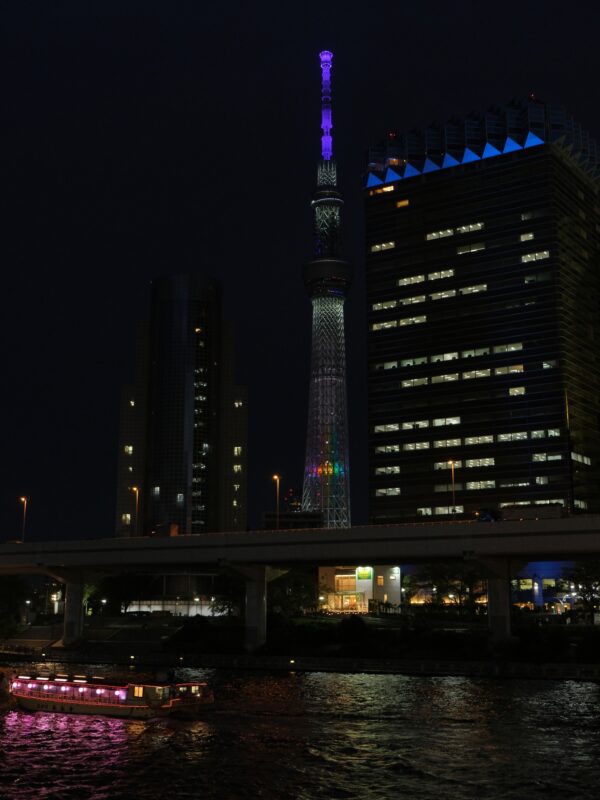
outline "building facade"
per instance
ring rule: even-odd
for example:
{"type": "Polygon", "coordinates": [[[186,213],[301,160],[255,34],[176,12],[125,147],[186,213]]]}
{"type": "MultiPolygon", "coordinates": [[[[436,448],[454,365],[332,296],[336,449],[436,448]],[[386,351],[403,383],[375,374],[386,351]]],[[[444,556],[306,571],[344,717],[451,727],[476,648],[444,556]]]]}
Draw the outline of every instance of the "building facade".
{"type": "Polygon", "coordinates": [[[217,281],[190,275],[174,275],[157,279],[152,286],[151,317],[140,338],[135,383],[124,388],[121,406],[121,426],[119,450],[116,531],[119,536],[193,534],[213,531],[244,530],[246,526],[247,416],[245,387],[235,386],[232,334],[222,319],[221,291],[217,281]]]}
{"type": "Polygon", "coordinates": [[[594,141],[561,109],[529,100],[418,133],[388,136],[386,143],[370,149],[366,196],[369,399],[370,518],[375,523],[454,517],[461,519],[548,515],[599,511],[600,449],[600,248],[599,151],[594,141]]]}

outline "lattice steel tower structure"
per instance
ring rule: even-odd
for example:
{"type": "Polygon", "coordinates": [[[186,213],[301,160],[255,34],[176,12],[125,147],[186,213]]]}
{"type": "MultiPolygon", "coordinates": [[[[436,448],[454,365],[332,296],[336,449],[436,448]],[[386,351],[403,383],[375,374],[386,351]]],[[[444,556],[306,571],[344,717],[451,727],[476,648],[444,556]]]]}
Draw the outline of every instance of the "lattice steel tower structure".
{"type": "Polygon", "coordinates": [[[332,150],[331,74],[333,53],[324,51],[319,54],[322,74],[321,157],[318,166],[317,187],[311,204],[314,214],[314,258],[304,267],[304,281],[312,302],[312,343],[306,454],[302,506],[303,511],[322,511],[324,527],[339,528],[350,526],[349,458],[344,323],[344,305],[352,276],[351,266],[340,257],[340,237],[342,197],[337,188],[337,172],[332,150]]]}

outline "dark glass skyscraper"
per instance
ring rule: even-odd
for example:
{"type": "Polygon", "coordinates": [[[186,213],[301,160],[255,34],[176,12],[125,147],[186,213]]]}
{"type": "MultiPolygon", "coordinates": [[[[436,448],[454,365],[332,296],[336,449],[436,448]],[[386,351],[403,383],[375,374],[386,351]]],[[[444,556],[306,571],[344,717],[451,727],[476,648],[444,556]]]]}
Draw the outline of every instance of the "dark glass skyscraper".
{"type": "Polygon", "coordinates": [[[202,533],[209,531],[246,529],[246,449],[247,433],[245,388],[234,386],[232,338],[222,319],[220,288],[216,281],[188,275],[161,277],[153,283],[151,317],[139,350],[136,385],[126,388],[123,396],[117,507],[117,533],[121,535],[202,533]]]}
{"type": "Polygon", "coordinates": [[[371,149],[366,194],[371,521],[376,522],[408,521],[423,518],[470,518],[488,511],[510,516],[599,511],[600,447],[600,253],[599,152],[595,142],[561,109],[530,100],[419,132],[389,136],[385,143],[371,149]]]}

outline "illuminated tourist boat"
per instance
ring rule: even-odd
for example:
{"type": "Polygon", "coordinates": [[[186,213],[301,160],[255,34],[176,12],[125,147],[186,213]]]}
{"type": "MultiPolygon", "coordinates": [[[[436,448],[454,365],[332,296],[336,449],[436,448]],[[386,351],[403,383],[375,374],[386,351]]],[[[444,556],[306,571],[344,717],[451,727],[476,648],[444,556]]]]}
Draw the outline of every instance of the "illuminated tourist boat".
{"type": "Polygon", "coordinates": [[[192,716],[213,699],[212,694],[205,682],[178,683],[169,685],[129,684],[121,686],[92,683],[83,677],[70,680],[65,677],[34,677],[19,675],[10,682],[10,693],[19,707],[25,710],[80,714],[94,714],[141,719],[172,715],[192,716]]]}

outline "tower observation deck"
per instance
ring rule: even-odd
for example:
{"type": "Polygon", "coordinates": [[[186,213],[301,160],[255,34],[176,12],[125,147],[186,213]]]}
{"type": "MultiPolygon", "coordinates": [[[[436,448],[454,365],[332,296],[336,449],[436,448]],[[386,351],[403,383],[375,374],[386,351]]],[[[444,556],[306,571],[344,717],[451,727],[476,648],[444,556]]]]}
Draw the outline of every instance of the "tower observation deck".
{"type": "Polygon", "coordinates": [[[340,240],[342,197],[337,188],[337,173],[332,144],[331,76],[333,53],[324,50],[320,55],[322,76],[321,157],[318,165],[317,186],[311,204],[314,216],[314,258],[304,267],[304,280],[312,305],[312,338],[307,435],[302,505],[303,511],[322,511],[324,527],[338,528],[350,526],[349,461],[344,316],[344,305],[352,276],[351,266],[341,258],[340,240]]]}

